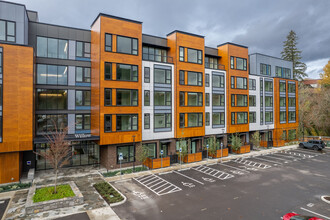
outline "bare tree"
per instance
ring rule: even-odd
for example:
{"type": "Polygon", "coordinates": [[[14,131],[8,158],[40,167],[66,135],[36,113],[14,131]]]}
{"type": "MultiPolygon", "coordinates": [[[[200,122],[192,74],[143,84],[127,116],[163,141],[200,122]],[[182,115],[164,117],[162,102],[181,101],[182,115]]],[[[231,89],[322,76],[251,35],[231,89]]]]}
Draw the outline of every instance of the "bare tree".
{"type": "Polygon", "coordinates": [[[55,131],[51,134],[44,135],[46,136],[47,142],[49,145],[49,149],[43,152],[34,152],[38,155],[39,155],[49,162],[50,166],[54,169],[55,175],[55,183],[54,192],[56,195],[57,191],[57,178],[59,169],[64,165],[67,164],[71,156],[70,153],[70,148],[71,142],[67,140],[65,140],[65,138],[68,132],[68,126],[63,129],[58,130],[56,123],[54,121],[54,125],[55,131]]]}

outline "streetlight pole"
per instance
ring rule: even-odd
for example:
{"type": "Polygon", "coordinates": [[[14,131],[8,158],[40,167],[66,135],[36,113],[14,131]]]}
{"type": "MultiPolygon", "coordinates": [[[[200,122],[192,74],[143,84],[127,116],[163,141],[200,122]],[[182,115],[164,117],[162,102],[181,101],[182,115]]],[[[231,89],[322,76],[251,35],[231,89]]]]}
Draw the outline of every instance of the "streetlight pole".
{"type": "Polygon", "coordinates": [[[136,157],[135,156],[136,152],[135,145],[135,135],[131,136],[133,137],[133,142],[134,154],[133,167],[133,172],[135,172],[135,163],[136,157]]]}

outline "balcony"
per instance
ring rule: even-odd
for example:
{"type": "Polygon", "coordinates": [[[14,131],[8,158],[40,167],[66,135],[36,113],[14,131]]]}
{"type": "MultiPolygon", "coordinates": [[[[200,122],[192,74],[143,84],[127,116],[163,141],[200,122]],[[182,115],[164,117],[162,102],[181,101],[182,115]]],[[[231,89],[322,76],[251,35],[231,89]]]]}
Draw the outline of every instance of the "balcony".
{"type": "Polygon", "coordinates": [[[143,53],[142,59],[146,61],[158,62],[163,63],[168,63],[173,64],[173,57],[161,55],[157,55],[149,53],[143,53]]]}
{"type": "Polygon", "coordinates": [[[209,63],[205,62],[205,68],[219,70],[225,70],[225,65],[219,64],[209,63]]]}

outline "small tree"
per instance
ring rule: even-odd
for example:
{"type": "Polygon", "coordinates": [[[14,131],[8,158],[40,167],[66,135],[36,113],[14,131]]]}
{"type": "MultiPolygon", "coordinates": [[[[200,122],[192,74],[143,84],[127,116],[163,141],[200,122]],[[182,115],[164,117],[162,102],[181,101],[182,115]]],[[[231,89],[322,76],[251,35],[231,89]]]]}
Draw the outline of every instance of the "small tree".
{"type": "Polygon", "coordinates": [[[231,137],[231,145],[234,151],[235,149],[235,151],[239,150],[242,145],[241,139],[239,135],[236,133],[234,134],[232,134],[231,137]]]}
{"type": "Polygon", "coordinates": [[[204,146],[205,150],[207,146],[206,145],[208,144],[209,146],[208,151],[210,155],[216,155],[216,152],[219,148],[219,143],[214,136],[210,137],[209,136],[207,143],[205,143],[204,142],[204,146]]]}
{"type": "Polygon", "coordinates": [[[261,136],[259,132],[260,131],[255,131],[257,132],[254,132],[252,136],[251,141],[254,147],[255,146],[257,148],[261,147],[260,146],[261,136]]]}
{"type": "Polygon", "coordinates": [[[136,157],[139,162],[141,162],[143,167],[145,166],[144,163],[147,159],[149,154],[148,153],[148,147],[147,149],[146,145],[142,145],[141,147],[137,149],[137,155],[136,157]]]}
{"type": "Polygon", "coordinates": [[[182,151],[181,154],[181,159],[182,161],[185,157],[186,156],[188,155],[188,147],[187,142],[184,138],[180,138],[179,143],[179,149],[180,147],[182,151]]]}
{"type": "Polygon", "coordinates": [[[58,130],[58,129],[56,124],[54,120],[53,122],[55,130],[52,134],[45,135],[47,142],[49,146],[48,150],[47,150],[43,152],[34,152],[38,155],[45,158],[45,160],[49,162],[50,166],[54,169],[55,175],[55,181],[54,194],[58,193],[57,192],[57,178],[59,169],[64,165],[67,164],[71,156],[70,154],[71,150],[70,148],[71,142],[66,140],[65,139],[66,136],[68,132],[68,127],[67,127],[62,130],[58,130]]]}

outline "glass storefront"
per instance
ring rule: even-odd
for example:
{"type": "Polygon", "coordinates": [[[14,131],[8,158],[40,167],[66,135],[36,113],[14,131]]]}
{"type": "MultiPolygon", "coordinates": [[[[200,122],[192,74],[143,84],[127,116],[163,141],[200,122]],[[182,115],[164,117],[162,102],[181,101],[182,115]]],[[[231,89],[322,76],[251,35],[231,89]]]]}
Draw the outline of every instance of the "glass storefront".
{"type": "MultiPolygon", "coordinates": [[[[70,158],[68,163],[63,166],[64,167],[69,167],[85,165],[92,165],[99,164],[100,159],[99,158],[99,146],[95,143],[92,141],[72,141],[71,144],[70,158]]],[[[39,170],[52,169],[52,168],[46,159],[39,155],[36,155],[36,170],[39,170]]],[[[44,143],[41,144],[36,144],[35,146],[35,150],[37,153],[42,152],[49,151],[48,144],[44,143]]]]}

